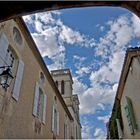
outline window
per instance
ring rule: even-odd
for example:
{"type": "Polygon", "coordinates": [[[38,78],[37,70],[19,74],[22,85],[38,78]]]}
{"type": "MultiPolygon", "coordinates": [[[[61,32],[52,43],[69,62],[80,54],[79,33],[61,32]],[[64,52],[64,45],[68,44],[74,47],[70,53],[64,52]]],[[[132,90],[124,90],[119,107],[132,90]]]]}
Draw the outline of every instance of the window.
{"type": "MultiPolygon", "coordinates": [[[[3,33],[1,34],[0,35],[0,66],[12,66],[11,70],[14,77],[13,82],[14,80],[14,85],[13,85],[14,87],[12,93],[12,97],[17,101],[19,97],[21,84],[23,75],[24,68],[24,64],[22,60],[19,60],[14,50],[10,45],[8,40],[5,34],[3,33]]],[[[0,73],[4,70],[0,69],[0,73]]]]}
{"type": "Polygon", "coordinates": [[[42,120],[43,114],[43,108],[44,98],[43,100],[44,96],[43,98],[43,93],[41,89],[39,87],[39,96],[37,108],[37,117],[41,120],[42,120]]]}
{"type": "Polygon", "coordinates": [[[58,89],[58,81],[55,82],[55,83],[58,89]]]}
{"type": "Polygon", "coordinates": [[[40,73],[40,79],[41,83],[44,83],[45,81],[45,77],[43,73],[41,71],[40,73]]]}
{"type": "Polygon", "coordinates": [[[23,39],[22,41],[22,37],[19,30],[15,27],[13,29],[13,38],[15,42],[19,45],[22,45],[23,39]]]}
{"type": "Polygon", "coordinates": [[[39,119],[41,123],[42,121],[45,125],[46,115],[46,105],[47,99],[45,94],[43,94],[43,92],[41,88],[39,86],[37,81],[36,84],[35,89],[34,104],[33,111],[33,115],[39,119]]]}
{"type": "Polygon", "coordinates": [[[64,138],[67,139],[67,124],[64,124],[64,138]]]}
{"type": "Polygon", "coordinates": [[[64,94],[64,80],[62,80],[61,83],[61,94],[64,94]]]}
{"type": "Polygon", "coordinates": [[[54,98],[54,102],[52,112],[52,129],[54,136],[55,138],[57,134],[58,136],[59,134],[59,113],[57,109],[57,101],[55,96],[54,98]]]}
{"type": "Polygon", "coordinates": [[[57,136],[57,111],[54,107],[54,132],[53,130],[55,136],[56,134],[57,136]]]}
{"type": "Polygon", "coordinates": [[[60,93],[61,93],[61,81],[55,81],[55,83],[60,93]]]}

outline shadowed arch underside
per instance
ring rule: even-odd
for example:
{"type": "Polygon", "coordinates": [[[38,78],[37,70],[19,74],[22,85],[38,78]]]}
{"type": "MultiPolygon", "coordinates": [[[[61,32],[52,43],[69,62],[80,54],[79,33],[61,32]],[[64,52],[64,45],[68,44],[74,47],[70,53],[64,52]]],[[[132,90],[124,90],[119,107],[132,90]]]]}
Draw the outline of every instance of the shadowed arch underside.
{"type": "Polygon", "coordinates": [[[15,17],[17,16],[21,16],[34,13],[46,11],[62,9],[67,8],[83,7],[94,6],[110,6],[126,8],[134,13],[139,17],[140,17],[140,1],[13,1],[7,1],[9,2],[4,1],[2,2],[0,2],[0,14],[1,12],[0,20],[1,22],[15,17]]]}

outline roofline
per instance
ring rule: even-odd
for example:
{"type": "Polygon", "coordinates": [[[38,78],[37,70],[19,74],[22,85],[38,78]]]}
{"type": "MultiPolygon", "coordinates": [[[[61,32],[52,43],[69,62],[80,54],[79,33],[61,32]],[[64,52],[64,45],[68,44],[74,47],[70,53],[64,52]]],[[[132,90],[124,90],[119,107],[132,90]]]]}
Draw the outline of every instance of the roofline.
{"type": "Polygon", "coordinates": [[[123,91],[125,84],[129,71],[129,69],[131,65],[132,61],[134,57],[140,56],[140,48],[136,47],[137,48],[129,48],[127,49],[125,57],[123,66],[122,71],[121,73],[119,82],[116,95],[115,99],[118,98],[120,100],[122,96],[123,92],[123,91]]]}
{"type": "Polygon", "coordinates": [[[29,46],[32,51],[36,57],[36,58],[38,61],[46,76],[50,82],[52,87],[54,90],[56,95],[59,99],[66,112],[69,117],[69,119],[73,121],[73,118],[64,101],[58,89],[55,84],[53,79],[44,61],[35,43],[26,25],[22,18],[23,17],[17,17],[14,19],[19,26],[23,28],[21,28],[22,32],[24,32],[25,36],[24,36],[26,39],[28,44],[29,42],[30,44],[29,46]],[[25,30],[22,30],[23,29],[25,30]]]}

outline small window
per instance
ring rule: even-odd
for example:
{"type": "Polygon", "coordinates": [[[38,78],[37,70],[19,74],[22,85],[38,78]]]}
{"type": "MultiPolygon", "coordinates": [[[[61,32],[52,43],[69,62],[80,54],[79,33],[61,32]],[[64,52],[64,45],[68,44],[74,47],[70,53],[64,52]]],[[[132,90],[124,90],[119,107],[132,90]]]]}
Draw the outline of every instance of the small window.
{"type": "Polygon", "coordinates": [[[62,80],[61,83],[61,94],[64,94],[65,90],[64,92],[64,80],[62,80]]]}
{"type": "Polygon", "coordinates": [[[54,103],[53,108],[52,112],[53,110],[52,117],[52,130],[55,138],[57,134],[58,136],[59,134],[59,113],[57,109],[56,108],[55,104],[54,103]]]}
{"type": "Polygon", "coordinates": [[[14,40],[18,45],[22,45],[22,41],[23,42],[21,34],[19,30],[15,27],[13,29],[13,36],[14,40]]]}
{"type": "Polygon", "coordinates": [[[58,89],[58,81],[55,82],[55,83],[58,89]]]}
{"type": "Polygon", "coordinates": [[[41,123],[42,121],[45,125],[46,115],[46,105],[47,99],[46,94],[43,94],[43,92],[41,88],[39,86],[38,82],[36,82],[35,90],[34,103],[33,111],[33,115],[39,119],[41,123]]]}
{"type": "Polygon", "coordinates": [[[41,71],[40,74],[40,80],[43,84],[45,81],[45,77],[43,73],[41,71]]]}
{"type": "Polygon", "coordinates": [[[39,94],[38,105],[37,112],[37,116],[41,121],[43,114],[43,101],[42,103],[43,99],[43,93],[41,89],[39,87],[39,94]]]}

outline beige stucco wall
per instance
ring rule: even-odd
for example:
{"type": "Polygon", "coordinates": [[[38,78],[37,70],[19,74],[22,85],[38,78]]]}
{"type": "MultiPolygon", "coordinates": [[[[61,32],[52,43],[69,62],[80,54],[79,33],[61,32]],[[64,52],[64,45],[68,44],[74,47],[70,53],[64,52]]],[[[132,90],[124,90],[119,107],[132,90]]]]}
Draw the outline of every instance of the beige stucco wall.
{"type": "MultiPolygon", "coordinates": [[[[24,72],[23,76],[20,96],[18,101],[16,101],[11,97],[12,91],[12,89],[7,92],[8,98],[9,99],[8,103],[7,110],[0,118],[0,138],[53,138],[53,135],[51,129],[51,120],[53,101],[54,96],[56,96],[54,90],[50,84],[48,77],[45,76],[45,83],[41,85],[43,92],[47,95],[46,118],[46,124],[41,124],[41,132],[40,134],[36,134],[34,128],[35,122],[35,118],[32,114],[33,110],[34,97],[35,89],[35,84],[37,80],[39,83],[39,74],[41,71],[45,73],[41,68],[40,64],[39,63],[34,55],[27,42],[24,38],[24,34],[22,32],[23,41],[23,45],[21,46],[16,45],[13,40],[13,26],[17,26],[19,28],[15,21],[13,20],[9,20],[11,21],[7,21],[1,29],[1,31],[5,32],[10,44],[16,52],[20,60],[21,58],[24,63],[24,72]]],[[[60,130],[60,134],[56,137],[63,139],[64,137],[64,125],[66,113],[61,103],[57,97],[57,108],[59,112],[60,122],[59,120],[60,130]]],[[[2,89],[0,89],[0,102],[1,106],[3,104],[3,100],[4,94],[2,89]]],[[[68,116],[68,123],[70,123],[70,120],[68,116]]],[[[0,25],[1,28],[1,26],[2,22],[0,25]]]]}
{"type": "Polygon", "coordinates": [[[140,64],[137,59],[138,58],[133,58],[132,62],[131,67],[129,70],[129,71],[126,81],[122,96],[121,101],[121,106],[122,116],[124,128],[124,139],[127,138],[133,139],[138,138],[140,138],[140,108],[139,110],[140,106],[140,81],[139,83],[140,79],[140,64]],[[127,120],[125,113],[124,106],[125,108],[126,104],[125,96],[128,96],[132,101],[133,108],[136,120],[136,121],[138,128],[138,129],[135,135],[134,136],[130,134],[130,133],[127,120]]]}

